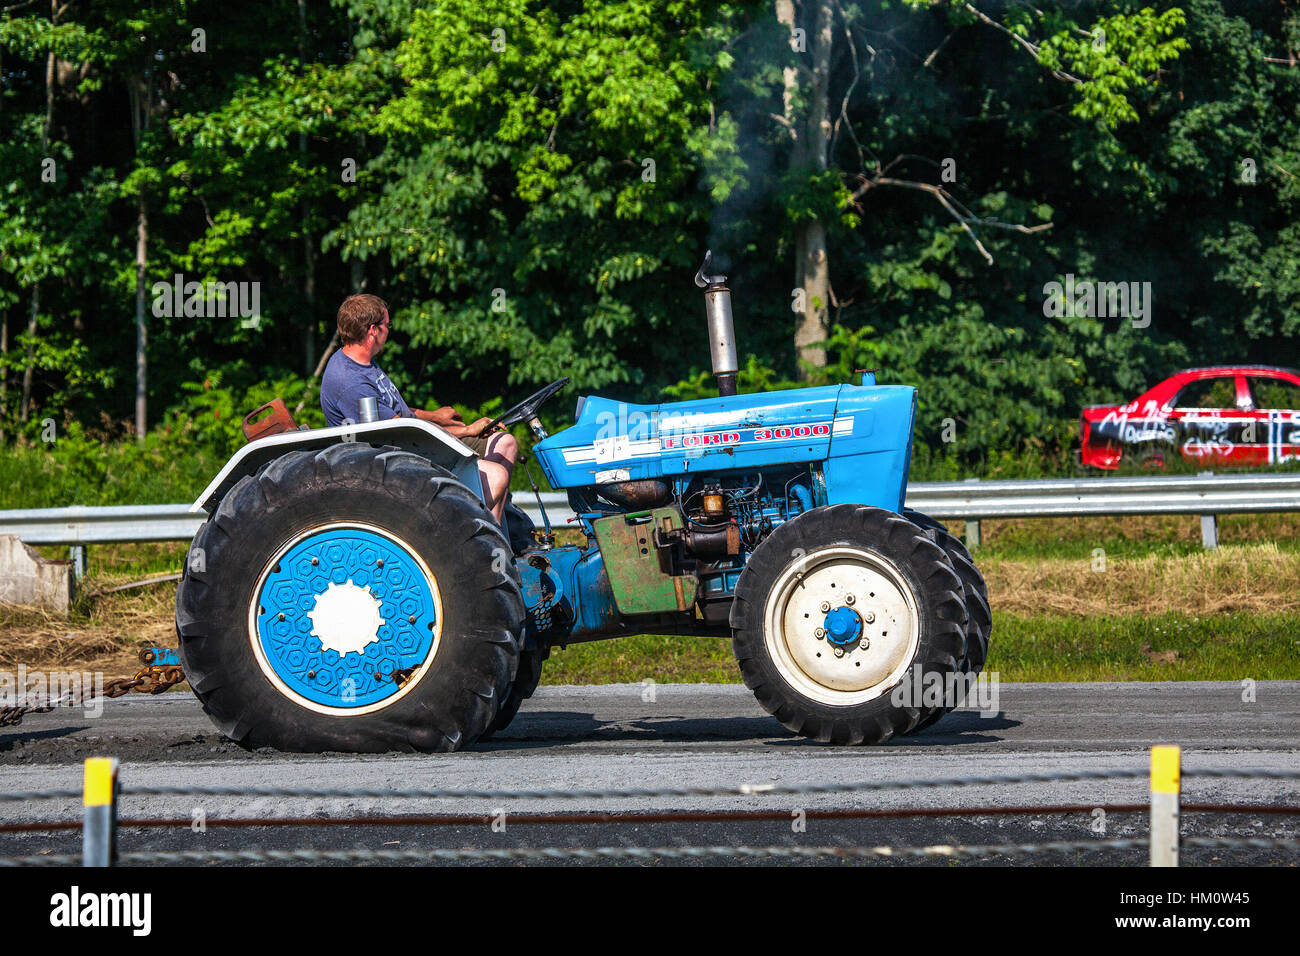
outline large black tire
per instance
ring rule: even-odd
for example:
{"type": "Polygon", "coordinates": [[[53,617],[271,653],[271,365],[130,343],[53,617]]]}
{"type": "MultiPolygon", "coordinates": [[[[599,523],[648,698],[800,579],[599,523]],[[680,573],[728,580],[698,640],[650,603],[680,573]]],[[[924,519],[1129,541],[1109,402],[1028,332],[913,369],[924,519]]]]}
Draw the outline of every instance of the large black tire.
{"type": "Polygon", "coordinates": [[[905,509],[903,516],[922,529],[930,539],[942,547],[962,582],[964,601],[967,609],[966,646],[962,661],[962,672],[976,675],[981,672],[987,659],[992,625],[987,586],[970,553],[959,539],[954,536],[939,522],[922,513],[905,509]]]}
{"type": "MultiPolygon", "coordinates": [[[[178,592],[176,619],[181,657],[188,682],[221,732],[242,746],[300,752],[452,751],[473,743],[489,726],[514,675],[526,613],[508,541],[481,501],[448,472],[409,452],[347,441],[319,451],[291,451],[235,485],[197,533],[178,592]],[[338,708],[320,710],[290,688],[268,660],[264,645],[255,651],[262,610],[257,598],[268,573],[280,574],[280,556],[288,557],[290,545],[324,533],[349,534],[354,527],[369,528],[390,551],[402,547],[412,568],[422,561],[428,572],[415,586],[430,594],[429,650],[403,681],[391,674],[393,696],[358,714],[338,708]]],[[[374,633],[389,641],[405,625],[395,603],[413,591],[385,592],[385,579],[377,570],[367,590],[388,623],[374,633]]],[[[307,672],[312,680],[331,680],[325,668],[352,658],[324,648],[314,630],[303,639],[320,660],[323,676],[307,672]]],[[[307,627],[288,604],[290,626],[305,634],[307,627]]],[[[410,633],[424,634],[425,624],[411,617],[410,633]]],[[[393,557],[388,575],[400,568],[393,557]]],[[[389,646],[375,640],[376,653],[389,646]]]]}
{"type": "Polygon", "coordinates": [[[489,739],[495,734],[507,728],[516,716],[524,700],[532,697],[540,681],[543,663],[549,655],[549,649],[541,650],[521,650],[517,673],[489,730],[480,737],[481,740],[489,739]]]}
{"type": "Polygon", "coordinates": [[[868,506],[846,504],[812,509],[778,527],[753,553],[738,581],[731,616],[733,647],[744,681],[764,708],[796,734],[835,744],[879,743],[913,730],[924,711],[908,700],[894,701],[925,680],[948,682],[959,670],[964,648],[965,608],[962,601],[962,585],[943,550],[915,525],[892,512],[868,506]],[[832,661],[830,637],[815,638],[816,614],[839,601],[835,614],[852,605],[870,646],[853,645],[832,661]],[[844,592],[867,591],[850,600],[844,592]]]}
{"type": "MultiPolygon", "coordinates": [[[[902,515],[923,530],[931,540],[942,547],[962,583],[964,600],[967,610],[965,633],[965,648],[961,664],[962,673],[974,677],[980,673],[987,659],[992,623],[986,584],[966,547],[939,522],[920,512],[904,510],[902,515]]],[[[953,708],[947,706],[931,710],[922,717],[914,730],[920,730],[932,725],[953,708]]]]}

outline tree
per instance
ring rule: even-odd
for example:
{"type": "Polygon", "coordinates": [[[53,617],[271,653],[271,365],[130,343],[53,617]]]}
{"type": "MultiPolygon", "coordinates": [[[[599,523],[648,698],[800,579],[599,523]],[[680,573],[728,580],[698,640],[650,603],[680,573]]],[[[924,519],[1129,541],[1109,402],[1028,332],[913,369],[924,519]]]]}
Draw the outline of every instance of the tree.
{"type": "MultiPolygon", "coordinates": [[[[707,208],[693,193],[699,168],[717,130],[708,125],[707,85],[728,60],[722,48],[728,17],[713,5],[642,0],[544,6],[513,0],[489,6],[470,0],[455,0],[415,11],[397,61],[405,87],[382,109],[374,132],[388,141],[358,179],[365,199],[326,241],[327,249],[391,265],[390,283],[414,297],[395,314],[419,360],[456,379],[477,366],[482,397],[501,393],[503,387],[569,376],[581,387],[642,384],[647,366],[677,362],[683,328],[694,328],[703,346],[698,296],[688,284],[702,251],[691,235],[703,233],[707,208]],[[694,321],[683,326],[686,301],[694,321]]],[[[435,386],[402,378],[421,401],[428,400],[435,386]]],[[[439,385],[443,397],[455,386],[439,385]]]]}
{"type": "MultiPolygon", "coordinates": [[[[809,369],[826,365],[826,350],[819,345],[830,333],[828,310],[833,299],[827,233],[834,222],[830,208],[852,209],[843,223],[855,226],[866,213],[864,204],[871,190],[901,188],[929,194],[956,221],[990,266],[994,260],[977,232],[992,228],[1032,234],[1050,228],[1049,222],[1033,226],[975,217],[947,188],[950,158],[924,158],[903,151],[884,162],[878,148],[887,137],[860,124],[852,109],[856,92],[874,78],[864,74],[885,51],[868,41],[870,32],[893,37],[880,21],[898,22],[880,6],[867,11],[831,0],[775,0],[776,20],[790,33],[790,51],[782,72],[781,110],[769,114],[789,135],[788,193],[816,197],[789,205],[794,234],[795,282],[805,304],[795,330],[795,350],[809,369]],[[941,172],[937,182],[899,174],[919,162],[941,172]]],[[[929,8],[947,18],[951,29],[915,69],[919,75],[932,70],[955,34],[972,27],[989,27],[1031,58],[1054,79],[1076,87],[1075,116],[1113,126],[1138,119],[1127,96],[1151,83],[1163,65],[1187,47],[1184,39],[1170,36],[1183,24],[1182,12],[1174,8],[1158,16],[1150,9],[1101,17],[1087,30],[1050,4],[1043,11],[1025,5],[1009,7],[1001,22],[965,0],[906,0],[913,8],[929,8]]]]}

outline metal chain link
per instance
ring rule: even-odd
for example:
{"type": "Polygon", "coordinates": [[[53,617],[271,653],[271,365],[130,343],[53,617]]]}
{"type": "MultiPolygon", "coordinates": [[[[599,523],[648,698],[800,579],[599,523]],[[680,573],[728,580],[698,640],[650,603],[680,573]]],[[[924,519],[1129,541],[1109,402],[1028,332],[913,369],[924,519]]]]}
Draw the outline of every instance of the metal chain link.
{"type": "Polygon", "coordinates": [[[139,651],[139,658],[145,666],[132,677],[113,678],[104,682],[102,690],[98,693],[92,688],[84,688],[79,692],[72,692],[57,699],[46,696],[45,700],[0,707],[0,727],[19,725],[27,714],[49,712],[57,708],[82,705],[98,697],[109,699],[118,698],[132,691],[154,695],[162,693],[185,680],[182,667],[152,664],[152,649],[147,649],[139,651]]]}
{"type": "MultiPolygon", "coordinates": [[[[471,860],[598,860],[635,859],[782,858],[786,859],[1016,855],[1052,852],[1139,849],[1149,845],[1145,838],[1128,839],[974,846],[878,847],[816,846],[601,847],[475,848],[407,850],[333,850],[299,849],[275,850],[145,851],[120,855],[118,863],[271,862],[399,862],[406,861],[451,862],[471,860]]],[[[0,858],[0,866],[41,865],[81,865],[80,855],[0,858]]]]}
{"type": "MultiPolygon", "coordinates": [[[[1058,841],[1034,844],[953,845],[852,847],[848,846],[707,846],[558,848],[480,848],[401,850],[329,850],[303,849],[271,850],[145,851],[121,854],[119,864],[222,862],[226,863],[351,862],[418,862],[586,860],[597,861],[630,859],[634,860],[761,859],[871,858],[1016,856],[1037,854],[1147,849],[1148,838],[1102,840],[1058,841]]],[[[1300,839],[1213,837],[1192,837],[1181,840],[1187,847],[1274,849],[1300,851],[1300,839]]],[[[66,854],[0,858],[0,867],[35,866],[80,866],[81,855],[66,854]]]]}

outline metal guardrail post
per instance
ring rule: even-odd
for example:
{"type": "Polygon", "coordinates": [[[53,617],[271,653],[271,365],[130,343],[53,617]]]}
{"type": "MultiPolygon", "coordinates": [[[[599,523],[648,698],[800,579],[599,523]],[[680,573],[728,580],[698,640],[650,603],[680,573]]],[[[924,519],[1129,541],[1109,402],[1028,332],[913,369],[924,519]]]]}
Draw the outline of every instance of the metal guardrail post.
{"type": "Polygon", "coordinates": [[[1176,746],[1152,746],[1151,751],[1150,866],[1155,867],[1177,867],[1179,863],[1179,810],[1180,748],[1176,746]]]}
{"type": "Polygon", "coordinates": [[[981,545],[981,522],[978,520],[969,520],[965,522],[965,544],[968,550],[973,550],[981,545]]]}
{"type": "Polygon", "coordinates": [[[1217,523],[1217,516],[1212,514],[1201,515],[1201,527],[1202,543],[1204,548],[1212,550],[1218,548],[1217,523]]]}
{"type": "Polygon", "coordinates": [[[72,545],[69,550],[69,556],[71,560],[74,578],[79,581],[84,577],[87,571],[88,560],[87,545],[72,545]]]}
{"type": "Polygon", "coordinates": [[[84,767],[83,867],[110,867],[117,858],[117,817],[118,761],[114,758],[86,758],[84,767]]]}

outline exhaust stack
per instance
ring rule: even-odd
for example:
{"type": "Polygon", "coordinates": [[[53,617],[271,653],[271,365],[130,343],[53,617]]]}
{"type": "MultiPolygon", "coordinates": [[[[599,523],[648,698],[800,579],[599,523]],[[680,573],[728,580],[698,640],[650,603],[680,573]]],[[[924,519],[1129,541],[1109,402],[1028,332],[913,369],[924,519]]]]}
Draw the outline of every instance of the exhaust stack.
{"type": "Polygon", "coordinates": [[[705,303],[713,373],[717,379],[720,397],[736,395],[736,380],[738,365],[730,291],[725,285],[726,275],[707,275],[712,263],[711,250],[706,252],[704,261],[695,278],[696,285],[705,290],[705,303]]]}

